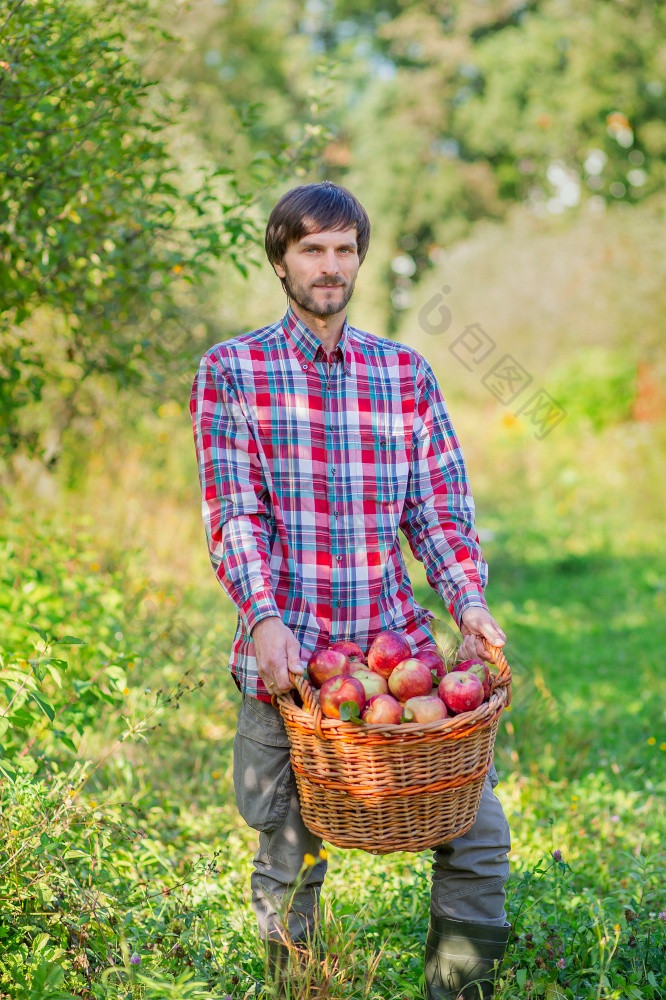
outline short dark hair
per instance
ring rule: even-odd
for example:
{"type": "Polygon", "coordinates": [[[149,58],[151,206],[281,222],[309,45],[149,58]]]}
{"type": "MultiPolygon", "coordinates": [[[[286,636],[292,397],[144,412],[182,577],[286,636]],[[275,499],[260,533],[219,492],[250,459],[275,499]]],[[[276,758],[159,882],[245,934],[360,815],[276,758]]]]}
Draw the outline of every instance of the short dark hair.
{"type": "Polygon", "coordinates": [[[298,242],[304,235],[329,230],[341,230],[355,227],[357,232],[357,244],[359,260],[363,261],[367,252],[370,236],[370,222],[366,211],[350,191],[329,181],[298,186],[292,189],[280,198],[270,214],[265,233],[265,250],[271,264],[281,263],[288,246],[294,242],[298,242]]]}

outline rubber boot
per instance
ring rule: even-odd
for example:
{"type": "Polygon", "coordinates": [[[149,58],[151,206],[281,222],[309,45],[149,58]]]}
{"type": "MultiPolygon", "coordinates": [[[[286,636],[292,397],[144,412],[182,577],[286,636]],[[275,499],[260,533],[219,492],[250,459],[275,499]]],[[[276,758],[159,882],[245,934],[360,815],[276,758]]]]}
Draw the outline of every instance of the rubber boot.
{"type": "Polygon", "coordinates": [[[511,925],[499,927],[449,919],[431,914],[426,944],[425,973],[428,1000],[489,1000],[493,997],[500,966],[505,952],[511,925]]]}

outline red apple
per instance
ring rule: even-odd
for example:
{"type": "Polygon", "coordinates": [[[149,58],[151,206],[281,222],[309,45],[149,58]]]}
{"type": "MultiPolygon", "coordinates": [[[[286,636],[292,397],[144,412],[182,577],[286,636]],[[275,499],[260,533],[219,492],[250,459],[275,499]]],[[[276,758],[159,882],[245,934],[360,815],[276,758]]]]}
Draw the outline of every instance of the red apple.
{"type": "Polygon", "coordinates": [[[447,671],[444,661],[433,647],[423,648],[418,650],[416,657],[428,667],[435,675],[440,680],[447,671]]]}
{"type": "Polygon", "coordinates": [[[411,648],[407,640],[401,635],[394,631],[385,631],[378,634],[369,648],[367,658],[368,667],[385,678],[389,677],[392,671],[398,664],[412,655],[411,648]]]}
{"type": "Polygon", "coordinates": [[[423,724],[444,719],[448,717],[447,709],[443,701],[439,698],[437,694],[430,694],[431,695],[418,696],[408,699],[405,703],[403,711],[403,720],[406,722],[415,722],[423,724]]]}
{"type": "Polygon", "coordinates": [[[418,659],[411,657],[400,662],[393,670],[388,679],[389,691],[400,701],[405,702],[409,699],[417,696],[429,694],[433,686],[432,676],[428,667],[418,659]]]}
{"type": "Polygon", "coordinates": [[[484,692],[484,701],[488,700],[490,696],[491,680],[491,674],[487,663],[480,660],[474,660],[468,659],[454,666],[453,671],[458,672],[462,671],[472,673],[479,678],[482,683],[484,692]]]}
{"type": "Polygon", "coordinates": [[[475,710],[483,701],[483,685],[479,678],[469,672],[454,671],[444,676],[440,682],[438,689],[438,694],[450,711],[454,713],[460,713],[475,710]]]}
{"type": "Polygon", "coordinates": [[[364,688],[367,699],[380,694],[388,694],[388,685],[385,679],[375,672],[362,667],[353,667],[351,675],[361,682],[364,688]]]}
{"type": "Polygon", "coordinates": [[[329,649],[337,650],[346,655],[352,664],[356,661],[363,664],[366,662],[364,653],[359,645],[349,640],[338,640],[330,644],[329,649]]]}
{"type": "Polygon", "coordinates": [[[396,724],[400,723],[402,715],[402,705],[394,698],[389,694],[380,694],[372,697],[368,702],[366,707],[361,716],[364,722],[372,724],[396,724]]]}
{"type": "Polygon", "coordinates": [[[340,707],[346,702],[351,702],[357,704],[359,715],[362,711],[366,701],[365,694],[362,684],[352,676],[341,675],[327,679],[320,689],[320,705],[322,713],[329,718],[340,719],[340,707]]]}
{"type": "Polygon", "coordinates": [[[316,688],[320,688],[327,679],[341,675],[349,675],[351,671],[351,664],[345,653],[327,648],[314,653],[308,663],[308,675],[311,685],[316,688]]]}

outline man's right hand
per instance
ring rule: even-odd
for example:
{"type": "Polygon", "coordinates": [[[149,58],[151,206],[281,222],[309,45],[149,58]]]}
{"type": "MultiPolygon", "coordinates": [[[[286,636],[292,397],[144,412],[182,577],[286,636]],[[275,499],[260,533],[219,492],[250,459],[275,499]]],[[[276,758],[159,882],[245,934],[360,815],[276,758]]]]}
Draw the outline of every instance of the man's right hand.
{"type": "Polygon", "coordinates": [[[277,617],[273,616],[261,620],[250,633],[254,643],[258,672],[269,694],[284,694],[293,687],[288,675],[289,670],[300,675],[305,671],[301,659],[300,646],[292,631],[277,617]]]}

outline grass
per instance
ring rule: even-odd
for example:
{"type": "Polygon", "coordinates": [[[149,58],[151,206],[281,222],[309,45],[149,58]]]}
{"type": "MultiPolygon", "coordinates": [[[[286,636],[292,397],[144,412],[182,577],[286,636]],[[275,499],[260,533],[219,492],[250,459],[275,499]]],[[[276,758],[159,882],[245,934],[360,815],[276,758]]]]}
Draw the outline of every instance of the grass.
{"type": "MultiPolygon", "coordinates": [[[[231,749],[238,695],[225,667],[236,616],[212,577],[198,515],[196,476],[184,412],[171,406],[119,443],[101,438],[85,470],[73,457],[61,472],[61,496],[40,500],[17,488],[7,499],[0,551],[3,673],[28,669],[31,658],[60,650],[59,682],[47,671],[40,688],[56,712],[53,722],[30,700],[7,735],[6,755],[17,766],[13,780],[2,780],[0,887],[5,909],[0,919],[0,997],[249,997],[266,974],[251,911],[248,886],[255,836],[237,816],[231,786],[231,749]],[[27,622],[42,628],[48,640],[68,634],[87,643],[48,648],[27,622]],[[169,446],[155,456],[156,434],[169,446]]],[[[468,454],[491,576],[488,600],[509,637],[507,654],[514,672],[514,703],[501,725],[496,754],[501,781],[498,791],[510,820],[513,840],[508,906],[513,929],[499,993],[500,999],[637,1000],[666,997],[663,804],[666,737],[663,726],[663,651],[666,638],[666,542],[661,511],[663,429],[609,420],[599,432],[577,424],[542,443],[495,411],[482,446],[473,442],[468,454]]],[[[403,1000],[422,996],[422,950],[428,922],[429,855],[378,857],[332,849],[321,932],[332,954],[327,969],[301,981],[297,996],[403,1000]]],[[[442,604],[425,583],[421,567],[411,565],[417,598],[441,616],[442,604]]],[[[457,412],[464,430],[473,422],[463,402],[457,412]]]]}

